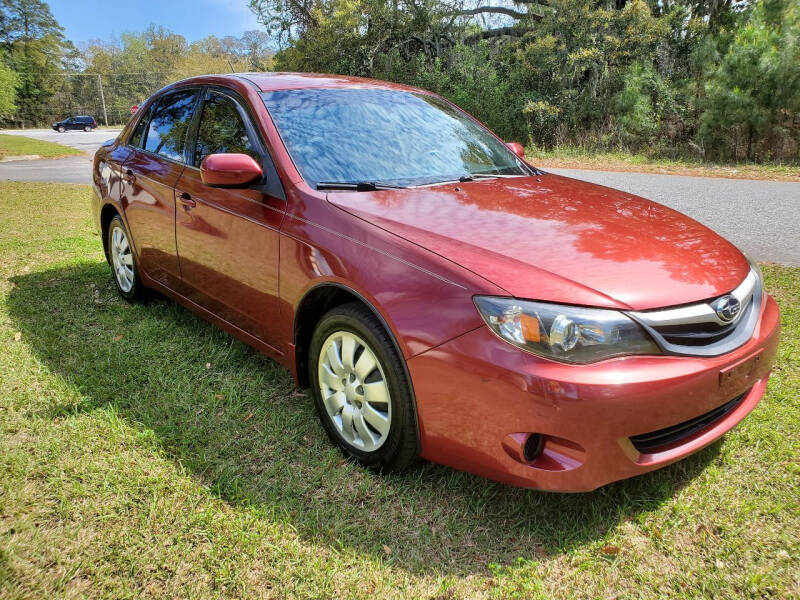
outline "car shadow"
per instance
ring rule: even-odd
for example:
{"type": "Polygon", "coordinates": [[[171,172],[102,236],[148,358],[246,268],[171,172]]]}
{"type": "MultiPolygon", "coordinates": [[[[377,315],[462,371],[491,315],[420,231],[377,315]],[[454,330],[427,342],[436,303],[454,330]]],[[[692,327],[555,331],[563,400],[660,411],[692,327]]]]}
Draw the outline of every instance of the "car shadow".
{"type": "Polygon", "coordinates": [[[146,304],[130,306],[118,299],[105,263],[86,263],[13,277],[8,302],[10,316],[25,341],[49,370],[77,388],[82,399],[78,404],[44,404],[43,417],[51,418],[113,406],[131,427],[152,430],[163,453],[180,464],[227,503],[261,508],[263,517],[287,524],[310,543],[381,557],[410,573],[434,575],[485,573],[490,564],[508,565],[519,559],[544,559],[596,540],[624,521],[637,519],[660,506],[697,475],[720,452],[718,443],[670,467],[585,494],[558,494],[516,489],[425,462],[402,474],[376,474],[344,461],[326,438],[309,398],[296,389],[288,371],[169,300],[157,298],[146,304]]]}

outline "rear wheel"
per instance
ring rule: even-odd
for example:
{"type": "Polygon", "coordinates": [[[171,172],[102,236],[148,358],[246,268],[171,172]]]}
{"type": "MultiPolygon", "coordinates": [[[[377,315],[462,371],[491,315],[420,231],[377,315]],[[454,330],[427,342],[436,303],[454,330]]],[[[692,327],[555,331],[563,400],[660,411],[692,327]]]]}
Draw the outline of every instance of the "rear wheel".
{"type": "Polygon", "coordinates": [[[83,129],[85,132],[89,132],[91,131],[91,127],[89,125],[85,125],[83,129]]]}
{"type": "Polygon", "coordinates": [[[117,215],[110,222],[107,233],[107,245],[114,281],[121,296],[129,301],[135,301],[144,298],[145,289],[141,282],[129,236],[121,217],[117,215]]]}
{"type": "Polygon", "coordinates": [[[353,303],[334,308],[323,317],[312,336],[309,365],[309,377],[318,414],[328,434],[348,456],[369,467],[383,469],[399,470],[414,462],[418,456],[419,446],[411,389],[402,361],[383,326],[373,313],[362,305],[353,303]]]}

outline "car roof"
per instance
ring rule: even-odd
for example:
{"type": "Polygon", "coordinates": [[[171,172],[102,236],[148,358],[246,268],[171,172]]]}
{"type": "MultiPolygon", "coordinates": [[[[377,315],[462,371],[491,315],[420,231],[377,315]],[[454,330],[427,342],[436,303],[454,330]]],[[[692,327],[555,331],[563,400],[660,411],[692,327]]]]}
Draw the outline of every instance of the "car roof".
{"type": "MultiPolygon", "coordinates": [[[[413,87],[379,80],[339,75],[310,73],[274,72],[251,72],[247,73],[238,73],[214,75],[213,78],[242,79],[246,80],[263,92],[294,89],[327,88],[361,88],[388,89],[410,91],[423,91],[413,87]]],[[[182,84],[195,82],[200,83],[209,76],[200,76],[182,81],[182,84]]]]}

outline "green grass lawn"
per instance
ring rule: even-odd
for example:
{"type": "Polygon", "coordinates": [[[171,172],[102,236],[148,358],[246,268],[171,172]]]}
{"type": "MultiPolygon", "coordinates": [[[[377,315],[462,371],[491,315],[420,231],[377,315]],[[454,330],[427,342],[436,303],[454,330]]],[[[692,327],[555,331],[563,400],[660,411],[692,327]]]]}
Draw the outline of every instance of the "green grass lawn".
{"type": "Polygon", "coordinates": [[[295,389],[287,371],[166,299],[132,307],[118,299],[88,213],[89,187],[0,182],[0,598],[102,597],[107,598],[223,597],[228,598],[608,598],[797,598],[800,591],[800,452],[800,269],[766,266],[767,285],[782,306],[784,327],[780,359],[765,399],[743,423],[720,442],[676,465],[587,494],[564,495],[516,489],[426,463],[402,475],[378,476],[344,461],[326,438],[307,397],[295,389]]]}
{"type": "Polygon", "coordinates": [[[596,170],[657,173],[696,176],[767,180],[800,181],[800,164],[760,164],[752,163],[718,164],[689,158],[679,159],[662,158],[620,151],[616,152],[597,152],[586,148],[561,146],[547,151],[528,147],[527,158],[534,164],[543,168],[582,168],[596,170]]]}
{"type": "Polygon", "coordinates": [[[82,154],[82,152],[74,148],[55,143],[39,140],[17,135],[0,134],[0,159],[16,156],[27,155],[38,155],[44,158],[54,158],[82,154]]]}

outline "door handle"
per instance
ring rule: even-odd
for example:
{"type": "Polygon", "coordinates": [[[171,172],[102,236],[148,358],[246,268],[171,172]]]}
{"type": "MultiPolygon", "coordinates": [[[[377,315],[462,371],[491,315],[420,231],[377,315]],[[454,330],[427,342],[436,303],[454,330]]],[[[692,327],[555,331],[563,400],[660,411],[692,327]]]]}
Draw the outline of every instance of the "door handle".
{"type": "Polygon", "coordinates": [[[135,181],[136,177],[133,171],[129,169],[128,169],[125,174],[124,179],[128,184],[133,184],[135,181]]]}
{"type": "Polygon", "coordinates": [[[186,211],[196,206],[196,201],[192,199],[188,193],[184,192],[179,195],[178,200],[183,206],[186,211]]]}

